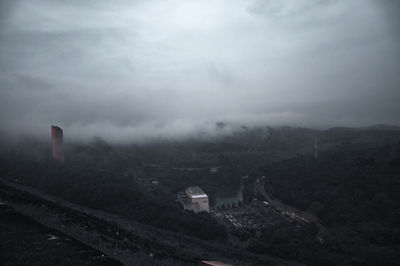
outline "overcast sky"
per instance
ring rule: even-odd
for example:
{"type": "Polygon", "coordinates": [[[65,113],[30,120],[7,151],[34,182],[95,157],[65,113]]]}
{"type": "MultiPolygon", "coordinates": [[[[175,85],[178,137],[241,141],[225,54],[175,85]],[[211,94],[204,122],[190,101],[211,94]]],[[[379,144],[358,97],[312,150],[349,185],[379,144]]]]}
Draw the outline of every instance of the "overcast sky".
{"type": "Polygon", "coordinates": [[[160,136],[179,136],[198,131],[212,131],[219,120],[236,125],[283,125],[321,127],[334,126],[362,126],[383,123],[400,125],[400,6],[397,0],[158,0],[117,1],[45,0],[30,1],[0,0],[0,131],[13,134],[30,132],[34,136],[49,136],[51,123],[63,127],[65,135],[71,138],[103,137],[110,140],[126,140],[160,136]]]}

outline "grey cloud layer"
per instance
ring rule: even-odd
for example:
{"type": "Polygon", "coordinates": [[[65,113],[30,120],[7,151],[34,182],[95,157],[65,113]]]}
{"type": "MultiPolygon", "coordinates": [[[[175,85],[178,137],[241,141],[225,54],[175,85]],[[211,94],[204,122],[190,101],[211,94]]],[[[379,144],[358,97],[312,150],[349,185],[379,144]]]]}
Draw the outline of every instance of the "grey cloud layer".
{"type": "Polygon", "coordinates": [[[400,124],[399,90],[400,46],[398,13],[400,6],[395,0],[382,1],[372,0],[310,0],[304,1],[274,0],[223,0],[183,1],[179,0],[127,1],[4,1],[0,4],[0,130],[9,133],[29,131],[36,136],[48,136],[49,124],[58,124],[64,128],[70,137],[86,138],[94,135],[116,140],[140,139],[162,135],[167,137],[180,136],[195,132],[212,132],[215,122],[223,121],[238,125],[277,125],[282,124],[312,126],[358,126],[379,123],[400,124]]]}

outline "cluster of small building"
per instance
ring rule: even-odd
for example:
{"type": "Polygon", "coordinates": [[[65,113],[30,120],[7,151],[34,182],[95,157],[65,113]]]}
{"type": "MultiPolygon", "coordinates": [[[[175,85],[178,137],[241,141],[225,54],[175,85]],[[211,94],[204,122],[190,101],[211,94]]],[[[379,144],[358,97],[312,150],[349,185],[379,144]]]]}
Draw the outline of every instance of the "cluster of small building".
{"type": "Polygon", "coordinates": [[[256,210],[252,208],[246,207],[242,207],[240,208],[236,208],[224,210],[214,210],[210,213],[223,225],[227,228],[234,230],[238,230],[246,232],[255,232],[266,229],[268,227],[278,224],[289,224],[291,223],[290,219],[289,219],[284,216],[280,215],[280,213],[270,208],[266,208],[264,211],[256,210]]]}
{"type": "MultiPolygon", "coordinates": [[[[231,208],[213,208],[210,212],[209,202],[209,198],[199,186],[193,186],[187,188],[183,191],[177,193],[177,199],[181,204],[184,210],[188,210],[197,213],[204,211],[208,213],[226,227],[235,230],[247,232],[256,232],[277,224],[290,224],[292,220],[288,217],[294,219],[293,213],[281,213],[279,210],[275,209],[271,203],[265,200],[264,201],[255,199],[248,205],[237,205],[231,208]]],[[[301,217],[296,217],[298,221],[301,217]]]]}
{"type": "Polygon", "coordinates": [[[228,226],[232,226],[238,229],[244,226],[234,217],[230,211],[221,211],[219,212],[215,212],[214,214],[216,218],[222,221],[224,221],[226,222],[228,226]]]}

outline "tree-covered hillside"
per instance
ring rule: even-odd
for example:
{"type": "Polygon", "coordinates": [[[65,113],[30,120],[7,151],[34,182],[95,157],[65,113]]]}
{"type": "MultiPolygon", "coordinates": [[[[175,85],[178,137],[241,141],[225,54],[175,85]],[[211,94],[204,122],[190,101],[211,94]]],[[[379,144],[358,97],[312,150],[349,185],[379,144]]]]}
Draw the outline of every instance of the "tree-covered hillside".
{"type": "Polygon", "coordinates": [[[196,139],[195,137],[172,141],[159,140],[151,143],[133,144],[112,144],[96,138],[90,143],[65,142],[65,153],[66,163],[62,165],[52,160],[50,143],[30,139],[14,142],[2,139],[0,157],[0,174],[2,178],[34,187],[67,200],[124,216],[137,221],[184,234],[215,241],[225,241],[228,236],[227,230],[207,215],[184,212],[176,201],[176,193],[188,186],[198,185],[209,195],[212,204],[216,194],[222,191],[234,191],[238,189],[241,175],[250,176],[244,183],[244,198],[248,203],[254,196],[253,184],[257,177],[266,176],[265,189],[274,197],[288,204],[317,215],[329,232],[324,243],[317,243],[313,225],[294,231],[283,226],[270,228],[249,242],[248,251],[275,255],[300,261],[312,265],[384,265],[398,265],[400,250],[400,130],[396,127],[377,127],[356,129],[342,128],[319,130],[286,127],[278,128],[242,128],[229,135],[196,139]],[[314,157],[314,141],[317,141],[318,159],[314,157]],[[153,184],[154,179],[158,181],[158,185],[153,184]]]}

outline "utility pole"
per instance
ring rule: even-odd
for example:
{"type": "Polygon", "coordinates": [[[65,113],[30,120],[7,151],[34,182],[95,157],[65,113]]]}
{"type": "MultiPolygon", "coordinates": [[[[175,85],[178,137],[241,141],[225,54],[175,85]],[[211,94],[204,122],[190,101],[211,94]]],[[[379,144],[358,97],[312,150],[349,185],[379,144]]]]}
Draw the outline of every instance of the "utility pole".
{"type": "Polygon", "coordinates": [[[318,158],[317,144],[317,140],[315,136],[314,139],[314,156],[316,161],[318,158]]]}

